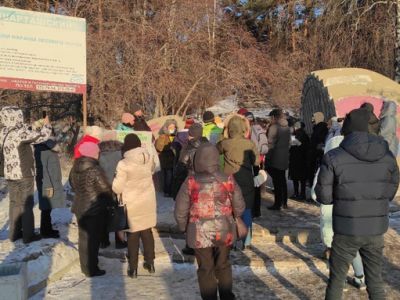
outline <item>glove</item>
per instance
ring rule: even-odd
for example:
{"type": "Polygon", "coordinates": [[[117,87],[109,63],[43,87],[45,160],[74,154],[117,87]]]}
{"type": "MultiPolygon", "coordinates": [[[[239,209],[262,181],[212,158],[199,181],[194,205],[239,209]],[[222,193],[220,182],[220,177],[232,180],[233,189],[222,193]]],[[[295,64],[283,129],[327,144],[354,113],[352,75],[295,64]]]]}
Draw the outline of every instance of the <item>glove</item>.
{"type": "Polygon", "coordinates": [[[52,198],[54,195],[54,189],[52,188],[46,188],[45,191],[45,196],[48,198],[52,198]]]}

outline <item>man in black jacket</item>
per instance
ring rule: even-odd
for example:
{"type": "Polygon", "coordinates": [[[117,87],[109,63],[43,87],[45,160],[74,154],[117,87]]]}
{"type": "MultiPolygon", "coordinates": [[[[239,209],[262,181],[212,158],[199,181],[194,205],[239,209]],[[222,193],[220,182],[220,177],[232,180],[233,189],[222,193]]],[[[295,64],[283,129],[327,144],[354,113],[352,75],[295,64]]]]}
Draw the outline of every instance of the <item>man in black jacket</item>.
{"type": "Polygon", "coordinates": [[[368,133],[368,127],[369,113],[364,109],[356,109],[349,113],[345,119],[342,131],[345,138],[339,147],[328,152],[323,159],[316,188],[317,198],[321,204],[333,204],[333,225],[334,235],[330,260],[330,276],[325,299],[341,299],[347,273],[349,265],[359,250],[364,265],[367,289],[370,299],[384,299],[385,295],[383,287],[382,270],[384,240],[383,236],[388,228],[388,221],[389,203],[395,196],[399,183],[399,170],[395,159],[389,150],[388,145],[382,138],[368,133]]]}

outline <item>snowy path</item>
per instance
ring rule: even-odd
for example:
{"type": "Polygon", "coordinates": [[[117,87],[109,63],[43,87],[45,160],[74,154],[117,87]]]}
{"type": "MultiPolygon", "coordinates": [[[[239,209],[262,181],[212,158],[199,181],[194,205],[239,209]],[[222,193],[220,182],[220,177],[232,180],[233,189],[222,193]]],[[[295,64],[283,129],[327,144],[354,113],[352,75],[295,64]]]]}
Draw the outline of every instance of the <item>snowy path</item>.
{"type": "MultiPolygon", "coordinates": [[[[196,267],[192,257],[182,256],[180,249],[186,244],[181,235],[175,235],[176,227],[173,215],[173,199],[158,196],[158,229],[161,233],[155,232],[156,254],[156,274],[150,275],[139,266],[139,277],[135,280],[126,276],[127,264],[125,258],[125,250],[115,250],[113,245],[100,251],[100,267],[107,271],[106,276],[92,279],[85,278],[81,273],[77,259],[77,231],[76,222],[68,208],[55,210],[53,214],[55,225],[61,232],[61,240],[49,239],[40,241],[27,246],[20,241],[12,243],[7,240],[8,214],[8,198],[6,193],[0,194],[0,263],[19,261],[28,261],[30,293],[39,292],[30,299],[200,299],[197,282],[196,267]],[[47,279],[49,279],[47,287],[43,288],[47,279]],[[176,263],[184,261],[188,263],[176,263]]],[[[234,278],[234,291],[239,299],[319,299],[323,298],[328,272],[326,263],[319,258],[322,248],[319,242],[319,208],[312,204],[293,201],[288,202],[290,209],[282,212],[271,212],[265,208],[271,204],[271,195],[265,192],[262,210],[263,217],[255,220],[253,235],[253,248],[245,251],[232,251],[231,256],[234,278]]],[[[400,299],[400,253],[398,249],[400,245],[400,207],[398,199],[391,206],[391,228],[386,236],[385,261],[385,279],[389,299],[400,299]]],[[[367,299],[366,293],[351,288],[345,295],[345,299],[367,299]]],[[[35,219],[37,228],[39,224],[39,209],[35,206],[35,219]]]]}

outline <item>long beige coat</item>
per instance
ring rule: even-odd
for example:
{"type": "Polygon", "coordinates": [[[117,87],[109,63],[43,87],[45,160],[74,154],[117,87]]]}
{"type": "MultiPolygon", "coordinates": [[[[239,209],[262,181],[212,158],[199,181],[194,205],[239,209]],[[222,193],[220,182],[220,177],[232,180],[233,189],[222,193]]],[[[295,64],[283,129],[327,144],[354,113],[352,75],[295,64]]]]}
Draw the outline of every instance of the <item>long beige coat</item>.
{"type": "Polygon", "coordinates": [[[154,158],[145,148],[136,148],[126,152],[123,159],[118,163],[115,178],[113,182],[112,189],[117,195],[122,194],[122,201],[127,207],[127,214],[129,226],[128,232],[135,232],[154,227],[156,224],[157,213],[156,215],[156,196],[152,176],[155,166],[154,158]]]}

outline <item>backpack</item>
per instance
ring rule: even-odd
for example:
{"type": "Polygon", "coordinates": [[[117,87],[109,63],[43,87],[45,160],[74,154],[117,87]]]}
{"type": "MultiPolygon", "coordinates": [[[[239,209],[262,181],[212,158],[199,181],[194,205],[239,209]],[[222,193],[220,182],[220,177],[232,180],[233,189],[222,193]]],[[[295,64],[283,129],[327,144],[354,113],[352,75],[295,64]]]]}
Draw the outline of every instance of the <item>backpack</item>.
{"type": "Polygon", "coordinates": [[[267,137],[266,132],[260,125],[253,125],[251,129],[251,139],[256,145],[257,149],[261,155],[263,155],[267,154],[268,150],[268,141],[267,137]]]}

